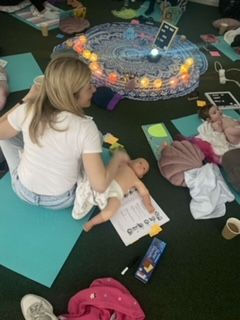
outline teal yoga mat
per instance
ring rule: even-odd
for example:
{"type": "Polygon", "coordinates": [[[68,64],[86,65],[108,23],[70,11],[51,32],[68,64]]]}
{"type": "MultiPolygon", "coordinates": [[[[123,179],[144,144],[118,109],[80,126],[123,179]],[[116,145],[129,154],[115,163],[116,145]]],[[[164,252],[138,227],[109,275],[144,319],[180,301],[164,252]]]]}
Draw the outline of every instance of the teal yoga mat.
{"type": "MultiPolygon", "coordinates": [[[[172,122],[176,128],[177,128],[180,133],[187,137],[194,136],[198,134],[197,127],[202,123],[200,119],[197,114],[193,114],[188,116],[172,120],[172,122]]],[[[240,119],[240,116],[236,111],[232,110],[225,110],[224,113],[225,114],[235,119],[240,119]]],[[[240,194],[235,191],[231,186],[232,185],[228,184],[229,187],[232,193],[233,193],[238,204],[240,204],[240,194]]]]}
{"type": "Polygon", "coordinates": [[[83,229],[83,224],[88,220],[89,215],[83,219],[78,221],[74,220],[71,216],[71,208],[63,210],[54,211],[30,205],[22,201],[16,196],[11,187],[10,175],[6,174],[0,181],[1,202],[0,225],[0,264],[22,275],[46,286],[50,287],[55,279],[80,235],[83,229]]]}
{"type": "Polygon", "coordinates": [[[152,124],[142,125],[142,128],[149,144],[152,150],[157,161],[160,159],[161,152],[162,148],[165,143],[169,144],[173,141],[171,136],[166,127],[163,123],[156,123],[152,124]]]}
{"type": "Polygon", "coordinates": [[[6,68],[8,76],[10,92],[15,92],[25,90],[31,87],[33,83],[33,79],[37,76],[42,74],[42,71],[31,53],[25,53],[21,54],[14,55],[2,57],[0,58],[8,62],[6,68]]]}
{"type": "Polygon", "coordinates": [[[223,37],[221,36],[222,37],[218,37],[218,42],[216,43],[211,44],[215,47],[231,60],[233,61],[240,60],[240,55],[226,42],[225,41],[223,37]]]}
{"type": "MultiPolygon", "coordinates": [[[[181,134],[182,134],[187,137],[193,136],[198,134],[197,128],[201,125],[202,121],[201,120],[198,116],[197,114],[192,114],[194,115],[191,115],[172,120],[173,121],[171,121],[181,134]]],[[[240,119],[240,115],[235,111],[233,110],[226,110],[225,109],[224,114],[231,117],[235,119],[240,119]]]]}

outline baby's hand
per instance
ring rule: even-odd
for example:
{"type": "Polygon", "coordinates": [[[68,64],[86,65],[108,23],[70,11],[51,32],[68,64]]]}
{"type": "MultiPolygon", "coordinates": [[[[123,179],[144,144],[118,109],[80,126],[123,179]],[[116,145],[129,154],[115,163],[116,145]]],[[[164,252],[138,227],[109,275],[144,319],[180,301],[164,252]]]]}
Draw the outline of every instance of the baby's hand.
{"type": "Polygon", "coordinates": [[[147,207],[148,212],[152,214],[155,212],[155,208],[153,206],[151,202],[149,203],[148,203],[146,207],[147,207]]]}
{"type": "Polygon", "coordinates": [[[149,194],[147,194],[143,196],[143,201],[145,206],[149,213],[154,213],[155,211],[155,209],[153,205],[152,204],[151,198],[149,194]]]}

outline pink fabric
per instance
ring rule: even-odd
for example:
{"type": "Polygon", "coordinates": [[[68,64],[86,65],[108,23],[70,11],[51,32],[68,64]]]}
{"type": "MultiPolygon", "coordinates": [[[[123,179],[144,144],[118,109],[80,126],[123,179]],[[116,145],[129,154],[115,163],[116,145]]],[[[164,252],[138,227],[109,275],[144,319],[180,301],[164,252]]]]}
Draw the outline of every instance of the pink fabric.
{"type": "Polygon", "coordinates": [[[181,141],[187,140],[194,144],[198,146],[205,156],[205,159],[203,159],[207,162],[214,163],[218,165],[221,164],[222,160],[222,157],[216,154],[213,149],[212,145],[208,142],[196,137],[186,137],[180,134],[179,134],[177,135],[176,136],[176,140],[181,141]]]}
{"type": "Polygon", "coordinates": [[[199,147],[204,154],[205,155],[205,159],[207,162],[214,163],[218,165],[221,164],[221,160],[222,160],[221,156],[217,155],[214,151],[211,144],[210,143],[199,138],[194,137],[189,140],[193,142],[193,143],[199,147]]]}
{"type": "Polygon", "coordinates": [[[117,320],[141,320],[145,319],[145,315],[137,301],[121,283],[111,278],[104,278],[93,281],[89,288],[80,291],[70,299],[68,306],[68,314],[63,316],[59,319],[76,320],[110,320],[114,314],[117,320]]]}

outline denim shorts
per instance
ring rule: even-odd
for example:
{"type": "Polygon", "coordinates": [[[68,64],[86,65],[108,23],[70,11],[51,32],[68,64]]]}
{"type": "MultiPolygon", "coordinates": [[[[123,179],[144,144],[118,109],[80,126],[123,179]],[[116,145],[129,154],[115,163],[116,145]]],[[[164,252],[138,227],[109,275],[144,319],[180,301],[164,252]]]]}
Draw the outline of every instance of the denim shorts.
{"type": "Polygon", "coordinates": [[[67,208],[72,206],[74,202],[75,198],[76,185],[70,190],[60,195],[56,196],[43,195],[37,194],[28,190],[25,186],[23,186],[19,179],[17,172],[17,169],[15,169],[12,174],[12,187],[15,193],[23,200],[28,203],[33,205],[40,206],[54,210],[57,210],[67,208]]]}

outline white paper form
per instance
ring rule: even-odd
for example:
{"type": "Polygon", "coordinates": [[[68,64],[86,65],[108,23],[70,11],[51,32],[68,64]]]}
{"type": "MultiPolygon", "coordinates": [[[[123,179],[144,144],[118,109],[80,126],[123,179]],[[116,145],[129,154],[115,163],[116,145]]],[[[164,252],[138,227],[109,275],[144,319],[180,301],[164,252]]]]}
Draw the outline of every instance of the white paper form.
{"type": "Polygon", "coordinates": [[[149,213],[145,207],[141,198],[137,191],[132,191],[123,199],[121,208],[118,211],[110,220],[119,235],[126,246],[131,244],[136,241],[150,232],[152,226],[156,224],[160,226],[164,224],[170,220],[151,196],[152,203],[155,209],[155,213],[149,213]]]}

